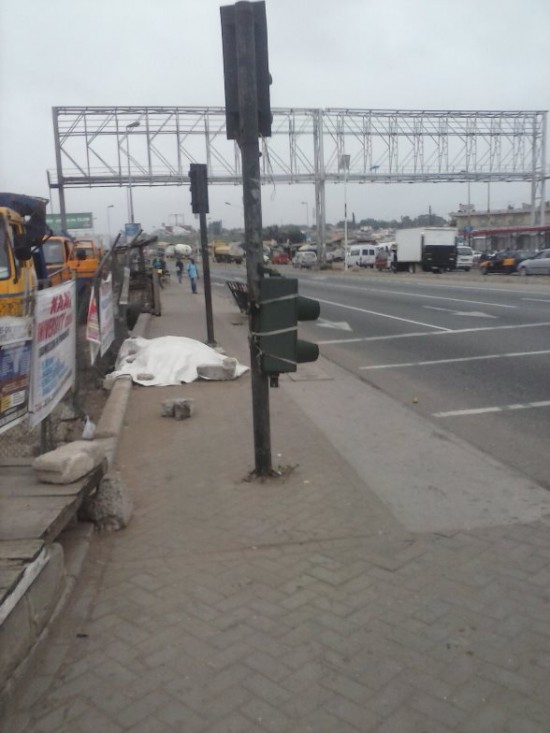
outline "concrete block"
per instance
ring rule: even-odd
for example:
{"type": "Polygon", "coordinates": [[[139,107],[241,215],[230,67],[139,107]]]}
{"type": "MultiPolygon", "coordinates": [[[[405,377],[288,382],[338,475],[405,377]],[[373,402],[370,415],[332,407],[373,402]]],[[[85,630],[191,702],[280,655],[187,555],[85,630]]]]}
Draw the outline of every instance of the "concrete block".
{"type": "Polygon", "coordinates": [[[234,358],[226,357],[221,364],[215,365],[199,365],[197,368],[197,373],[199,377],[208,380],[212,380],[221,381],[234,379],[236,375],[237,360],[234,358]]]}
{"type": "Polygon", "coordinates": [[[102,412],[101,416],[96,427],[95,438],[97,439],[110,438],[118,435],[121,429],[129,397],[132,387],[132,380],[130,376],[124,375],[117,378],[112,387],[111,392],[102,412]]]}
{"type": "Polygon", "coordinates": [[[181,420],[186,419],[194,415],[195,411],[195,401],[192,399],[178,399],[174,401],[174,411],[173,413],[176,420],[181,420]]]}
{"type": "Polygon", "coordinates": [[[54,543],[47,548],[47,562],[0,625],[0,690],[5,690],[7,685],[16,669],[22,664],[53,615],[62,595],[65,585],[65,575],[63,550],[59,544],[54,543]]]}
{"type": "Polygon", "coordinates": [[[105,460],[104,446],[96,441],[89,441],[79,440],[61,446],[52,451],[35,458],[32,465],[39,480],[47,483],[62,484],[71,483],[83,477],[105,460]]]}
{"type": "Polygon", "coordinates": [[[64,554],[61,545],[53,542],[48,548],[48,561],[27,592],[27,597],[30,621],[35,637],[39,635],[50,619],[63,593],[65,586],[64,554]]]}
{"type": "Polygon", "coordinates": [[[29,612],[29,606],[24,597],[0,626],[0,690],[3,690],[17,666],[26,656],[31,648],[34,641],[34,635],[29,612]]]}
{"type": "Polygon", "coordinates": [[[175,399],[169,399],[163,401],[161,405],[161,417],[173,417],[174,415],[175,399]]]}

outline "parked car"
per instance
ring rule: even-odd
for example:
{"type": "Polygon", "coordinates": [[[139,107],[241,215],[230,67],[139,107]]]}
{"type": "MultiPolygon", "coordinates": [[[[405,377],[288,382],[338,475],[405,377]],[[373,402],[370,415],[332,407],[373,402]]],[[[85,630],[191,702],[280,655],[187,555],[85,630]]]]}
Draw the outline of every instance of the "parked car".
{"type": "Polygon", "coordinates": [[[520,275],[526,276],[529,275],[550,275],[550,249],[545,249],[535,255],[531,258],[521,261],[517,268],[520,275]]]}
{"type": "Polygon", "coordinates": [[[474,254],[472,248],[468,246],[462,245],[457,245],[457,252],[456,269],[461,269],[467,272],[473,267],[474,261],[474,254]]]}
{"type": "Polygon", "coordinates": [[[290,260],[289,255],[285,252],[273,252],[271,259],[272,264],[284,265],[289,264],[290,260]]]}
{"type": "Polygon", "coordinates": [[[511,274],[516,272],[521,262],[529,258],[532,253],[522,250],[504,250],[506,251],[496,252],[486,260],[480,260],[479,266],[483,276],[492,273],[511,274]]]}
{"type": "Polygon", "coordinates": [[[326,253],[326,262],[329,263],[344,262],[344,250],[341,248],[337,248],[333,250],[326,253]]]}
{"type": "Polygon", "coordinates": [[[381,249],[377,254],[375,260],[375,268],[379,271],[390,269],[391,265],[391,253],[385,249],[381,249]]]}
{"type": "Polygon", "coordinates": [[[318,259],[316,253],[312,251],[302,251],[297,253],[292,261],[292,263],[295,268],[310,268],[318,264],[318,259]]]}
{"type": "Polygon", "coordinates": [[[375,264],[376,256],[382,247],[374,243],[363,243],[365,244],[352,245],[347,252],[346,257],[347,266],[350,267],[357,266],[374,268],[375,264]]]}

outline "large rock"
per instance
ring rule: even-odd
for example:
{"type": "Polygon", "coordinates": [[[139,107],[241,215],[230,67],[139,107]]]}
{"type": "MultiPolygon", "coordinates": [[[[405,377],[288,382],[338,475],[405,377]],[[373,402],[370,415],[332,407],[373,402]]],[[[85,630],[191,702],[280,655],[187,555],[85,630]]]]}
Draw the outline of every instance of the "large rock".
{"type": "Polygon", "coordinates": [[[210,380],[222,381],[235,379],[238,361],[234,358],[226,357],[221,364],[210,364],[197,366],[197,373],[199,378],[210,380]]]}
{"type": "Polygon", "coordinates": [[[88,474],[105,460],[105,449],[103,445],[95,441],[78,440],[61,446],[34,459],[33,466],[39,480],[47,483],[62,484],[72,483],[88,474]]]}
{"type": "Polygon", "coordinates": [[[163,401],[161,407],[161,416],[166,417],[174,417],[178,420],[182,420],[191,417],[195,412],[195,403],[194,399],[188,398],[177,398],[173,399],[168,399],[163,401]]]}
{"type": "Polygon", "coordinates": [[[133,503],[129,491],[121,480],[118,474],[106,476],[102,479],[96,492],[85,500],[79,514],[81,518],[91,520],[100,531],[117,531],[127,526],[133,513],[133,503]]]}

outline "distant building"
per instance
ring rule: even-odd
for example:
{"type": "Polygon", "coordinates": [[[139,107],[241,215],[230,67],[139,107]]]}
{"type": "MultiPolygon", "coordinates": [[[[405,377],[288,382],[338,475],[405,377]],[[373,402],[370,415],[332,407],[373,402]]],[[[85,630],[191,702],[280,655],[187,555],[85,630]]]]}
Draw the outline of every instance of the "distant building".
{"type": "MultiPolygon", "coordinates": [[[[476,229],[493,229],[503,227],[523,227],[532,225],[531,216],[531,205],[525,203],[520,207],[509,206],[505,209],[477,211],[473,205],[469,205],[460,204],[457,212],[451,212],[449,215],[452,221],[460,231],[468,231],[469,228],[476,229]]],[[[550,202],[546,202],[545,211],[545,223],[550,223],[550,202]]]]}

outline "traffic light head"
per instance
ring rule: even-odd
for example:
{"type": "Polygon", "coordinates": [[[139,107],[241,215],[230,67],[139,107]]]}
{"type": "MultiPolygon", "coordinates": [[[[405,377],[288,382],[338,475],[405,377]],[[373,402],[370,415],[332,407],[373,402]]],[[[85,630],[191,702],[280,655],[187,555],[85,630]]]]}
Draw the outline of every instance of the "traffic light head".
{"type": "Polygon", "coordinates": [[[188,174],[190,181],[191,200],[192,212],[196,214],[205,213],[209,213],[208,191],[207,172],[207,166],[204,164],[191,164],[188,174]]]}
{"type": "Polygon", "coordinates": [[[260,287],[260,297],[259,332],[255,334],[260,354],[262,372],[269,375],[296,371],[298,363],[302,363],[316,361],[319,355],[318,345],[297,338],[297,327],[300,320],[316,320],[320,314],[320,305],[318,301],[298,295],[298,282],[297,278],[273,277],[262,279],[260,287]]]}

